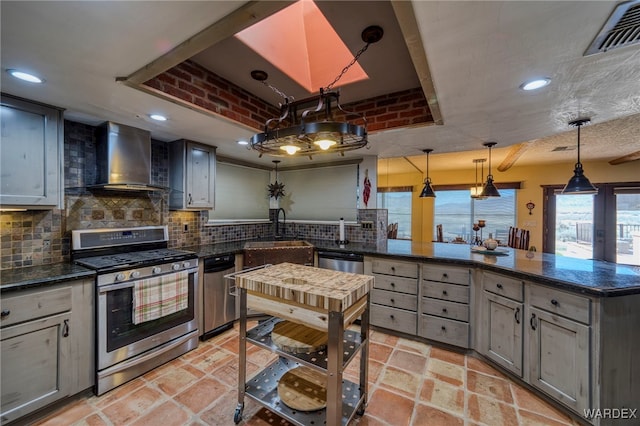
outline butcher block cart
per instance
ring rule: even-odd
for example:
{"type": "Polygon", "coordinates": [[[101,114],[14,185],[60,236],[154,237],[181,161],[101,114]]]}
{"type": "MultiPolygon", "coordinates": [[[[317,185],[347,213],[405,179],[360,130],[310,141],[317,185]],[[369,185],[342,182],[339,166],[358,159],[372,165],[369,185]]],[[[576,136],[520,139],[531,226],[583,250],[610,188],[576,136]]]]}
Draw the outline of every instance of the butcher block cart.
{"type": "Polygon", "coordinates": [[[365,275],[335,271],[288,263],[281,263],[239,272],[227,276],[235,280],[240,303],[239,370],[238,401],[233,420],[237,425],[242,419],[245,397],[249,397],[278,415],[297,425],[346,425],[357,415],[363,415],[367,401],[367,372],[369,345],[369,296],[375,278],[365,275]],[[295,328],[297,324],[306,331],[325,333],[326,345],[302,351],[278,344],[275,329],[281,330],[295,328]],[[247,342],[278,354],[279,358],[247,381],[246,375],[247,342]],[[307,408],[306,401],[317,401],[317,394],[304,394],[316,388],[312,375],[323,378],[326,395],[325,409],[307,408]],[[343,378],[343,371],[360,352],[359,385],[343,378]],[[270,317],[247,332],[247,308],[264,313],[270,317]],[[360,319],[360,330],[347,329],[356,319],[360,319]],[[304,374],[297,376],[291,374],[304,369],[304,374]]]}

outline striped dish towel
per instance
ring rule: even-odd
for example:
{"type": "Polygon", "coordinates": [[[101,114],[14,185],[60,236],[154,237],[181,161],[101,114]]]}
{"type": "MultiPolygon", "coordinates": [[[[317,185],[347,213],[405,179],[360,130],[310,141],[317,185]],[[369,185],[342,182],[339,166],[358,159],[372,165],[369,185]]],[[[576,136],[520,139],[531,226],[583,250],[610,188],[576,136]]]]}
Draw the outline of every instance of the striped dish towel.
{"type": "Polygon", "coordinates": [[[188,304],[188,277],[189,273],[186,270],[173,274],[136,281],[134,286],[133,307],[133,323],[136,324],[157,319],[174,313],[187,308],[188,304]]]}

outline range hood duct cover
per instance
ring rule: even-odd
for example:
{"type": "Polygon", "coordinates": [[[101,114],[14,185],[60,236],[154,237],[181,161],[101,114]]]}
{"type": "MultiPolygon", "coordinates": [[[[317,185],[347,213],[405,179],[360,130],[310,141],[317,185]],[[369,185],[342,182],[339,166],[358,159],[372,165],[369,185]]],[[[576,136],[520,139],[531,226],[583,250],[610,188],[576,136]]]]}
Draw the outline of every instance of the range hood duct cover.
{"type": "Polygon", "coordinates": [[[168,190],[168,188],[151,184],[151,135],[148,131],[112,122],[106,122],[99,126],[97,131],[96,148],[97,183],[88,188],[133,191],[153,191],[168,190]]]}

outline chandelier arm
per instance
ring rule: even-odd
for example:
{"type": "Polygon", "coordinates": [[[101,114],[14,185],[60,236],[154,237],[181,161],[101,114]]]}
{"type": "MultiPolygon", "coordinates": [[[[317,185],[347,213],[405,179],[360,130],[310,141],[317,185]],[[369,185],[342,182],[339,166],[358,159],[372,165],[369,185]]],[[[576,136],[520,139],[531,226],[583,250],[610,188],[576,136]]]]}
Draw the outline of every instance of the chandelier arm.
{"type": "MultiPolygon", "coordinates": [[[[301,115],[301,125],[305,126],[304,125],[305,120],[307,116],[311,113],[317,113],[322,111],[325,107],[325,99],[326,95],[323,90],[324,89],[320,89],[320,97],[319,95],[318,103],[315,109],[311,109],[311,108],[304,111],[301,115]]],[[[330,101],[327,104],[330,112],[330,101]]]]}
{"type": "Polygon", "coordinates": [[[281,117],[268,119],[265,123],[265,132],[266,134],[269,130],[272,122],[277,122],[277,126],[273,127],[275,128],[279,128],[281,123],[289,116],[290,109],[290,105],[288,100],[286,100],[284,105],[281,104],[281,110],[282,112],[280,116],[281,117]]]}

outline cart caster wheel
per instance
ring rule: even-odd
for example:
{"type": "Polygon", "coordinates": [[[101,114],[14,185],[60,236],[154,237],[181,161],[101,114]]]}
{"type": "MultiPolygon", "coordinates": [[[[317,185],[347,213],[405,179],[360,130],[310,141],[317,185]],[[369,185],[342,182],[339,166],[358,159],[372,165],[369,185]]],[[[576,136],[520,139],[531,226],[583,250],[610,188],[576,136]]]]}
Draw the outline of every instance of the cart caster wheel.
{"type": "Polygon", "coordinates": [[[236,408],[235,412],[234,413],[234,422],[235,424],[239,424],[242,420],[242,413],[243,409],[241,408],[236,408]]]}

